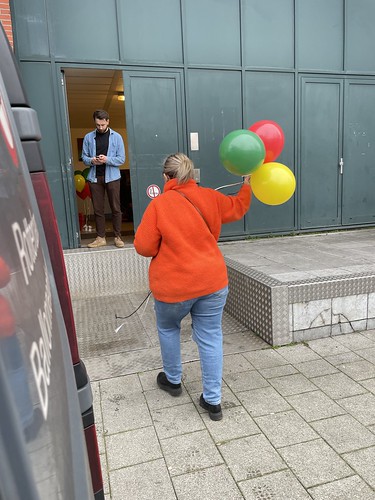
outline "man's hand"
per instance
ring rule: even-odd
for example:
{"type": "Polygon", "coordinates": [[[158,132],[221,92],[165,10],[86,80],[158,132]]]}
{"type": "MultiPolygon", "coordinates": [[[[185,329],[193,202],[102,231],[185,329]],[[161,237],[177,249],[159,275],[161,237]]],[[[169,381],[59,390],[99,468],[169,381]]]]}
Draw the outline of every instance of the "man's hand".
{"type": "Polygon", "coordinates": [[[244,176],[243,179],[243,183],[249,185],[250,185],[250,181],[251,175],[246,175],[248,176],[244,176]]]}
{"type": "Polygon", "coordinates": [[[107,162],[107,156],[103,155],[98,155],[100,156],[93,157],[91,160],[91,164],[95,165],[99,165],[103,164],[107,162]]]}

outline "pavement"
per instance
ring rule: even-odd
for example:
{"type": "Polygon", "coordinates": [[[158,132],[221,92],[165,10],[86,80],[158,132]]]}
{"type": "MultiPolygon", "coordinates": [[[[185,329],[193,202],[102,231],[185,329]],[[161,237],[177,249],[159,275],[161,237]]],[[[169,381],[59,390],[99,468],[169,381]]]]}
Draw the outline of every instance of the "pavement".
{"type": "MultiPolygon", "coordinates": [[[[240,499],[265,500],[295,500],[312,498],[319,500],[375,500],[375,329],[273,348],[225,313],[223,321],[224,343],[223,420],[215,423],[197,403],[202,390],[197,348],[191,338],[189,319],[184,320],[181,339],[183,362],[183,391],[181,397],[173,397],[157,388],[156,375],[162,368],[151,300],[145,303],[136,314],[125,320],[116,319],[115,314],[126,316],[138,306],[147,294],[138,293],[73,300],[81,353],[91,378],[106,499],[123,500],[230,500],[240,499]]],[[[375,228],[355,231],[226,243],[220,246],[224,254],[284,281],[299,279],[300,275],[328,276],[375,271],[373,250],[375,228]]]]}

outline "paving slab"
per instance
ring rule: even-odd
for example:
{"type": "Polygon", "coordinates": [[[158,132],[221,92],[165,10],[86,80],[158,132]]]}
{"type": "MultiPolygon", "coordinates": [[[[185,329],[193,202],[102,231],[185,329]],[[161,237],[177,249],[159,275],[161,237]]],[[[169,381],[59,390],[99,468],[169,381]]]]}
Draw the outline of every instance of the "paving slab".
{"type": "Polygon", "coordinates": [[[342,415],[310,423],[311,425],[322,438],[338,453],[343,453],[361,449],[375,444],[375,435],[370,432],[365,426],[360,423],[350,415],[342,415]]]}
{"type": "Polygon", "coordinates": [[[312,498],[310,496],[306,491],[301,484],[290,471],[282,471],[251,479],[239,482],[239,486],[246,500],[272,499],[285,500],[307,500],[312,498]]]}
{"type": "Polygon", "coordinates": [[[297,477],[306,488],[333,481],[348,476],[352,475],[352,470],[342,458],[326,443],[321,438],[313,441],[298,444],[280,449],[279,452],[285,461],[297,477]]]}
{"type": "Polygon", "coordinates": [[[287,466],[275,449],[266,438],[263,434],[259,434],[245,438],[233,440],[218,446],[218,448],[236,481],[240,481],[264,475],[273,472],[287,469],[287,466]]]}

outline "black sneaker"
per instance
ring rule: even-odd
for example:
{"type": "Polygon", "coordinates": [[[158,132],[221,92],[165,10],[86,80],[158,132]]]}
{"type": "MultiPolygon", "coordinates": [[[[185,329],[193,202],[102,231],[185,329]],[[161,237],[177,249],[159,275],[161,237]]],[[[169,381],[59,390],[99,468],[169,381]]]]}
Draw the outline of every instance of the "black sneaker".
{"type": "Polygon", "coordinates": [[[164,372],[160,372],[157,377],[157,384],[159,388],[169,393],[170,395],[175,397],[181,395],[182,392],[181,383],[177,384],[172,384],[174,383],[169,382],[164,372]]]}
{"type": "Polygon", "coordinates": [[[223,416],[222,413],[221,406],[220,404],[216,405],[212,405],[206,402],[204,398],[203,399],[203,394],[201,394],[199,403],[201,407],[208,411],[210,419],[216,421],[221,420],[223,416]]]}

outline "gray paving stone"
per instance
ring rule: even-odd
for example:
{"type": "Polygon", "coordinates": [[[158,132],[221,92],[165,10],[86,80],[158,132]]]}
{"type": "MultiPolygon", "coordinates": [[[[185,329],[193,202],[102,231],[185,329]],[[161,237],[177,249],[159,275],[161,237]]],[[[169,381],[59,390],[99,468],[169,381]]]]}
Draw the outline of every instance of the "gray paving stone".
{"type": "Polygon", "coordinates": [[[160,439],[162,439],[205,429],[202,419],[196,409],[195,405],[192,402],[187,404],[177,405],[172,407],[156,409],[151,411],[151,414],[156,431],[160,439]]]}
{"type": "Polygon", "coordinates": [[[225,465],[212,467],[202,470],[177,476],[172,479],[178,499],[181,500],[194,500],[198,499],[211,500],[226,499],[235,500],[239,500],[243,498],[233,478],[225,465]]]}
{"type": "Polygon", "coordinates": [[[333,448],[339,453],[349,452],[375,444],[375,435],[372,433],[350,415],[343,415],[319,421],[313,422],[310,424],[327,442],[333,448]]]}
{"type": "Polygon", "coordinates": [[[148,390],[144,391],[144,396],[150,409],[150,410],[154,410],[184,404],[191,403],[191,398],[189,394],[183,386],[182,394],[176,398],[169,395],[167,392],[160,389],[148,390]]]}
{"type": "Polygon", "coordinates": [[[325,394],[321,391],[317,390],[317,391],[285,397],[286,399],[295,410],[308,422],[327,418],[347,413],[344,409],[332,400],[325,394]]]}
{"type": "Polygon", "coordinates": [[[366,360],[361,360],[363,361],[358,361],[344,364],[337,366],[341,371],[345,373],[355,381],[360,381],[368,379],[375,377],[375,366],[371,363],[366,360]]]}
{"type": "Polygon", "coordinates": [[[162,457],[162,453],[154,427],[152,426],[122,433],[120,433],[106,437],[106,442],[108,462],[109,471],[124,467],[154,460],[162,457]]]}
{"type": "Polygon", "coordinates": [[[112,500],[136,499],[139,500],[177,500],[169,475],[167,468],[163,459],[157,460],[117,470],[110,473],[111,495],[112,500]]]}
{"type": "Polygon", "coordinates": [[[289,364],[285,365],[283,365],[275,367],[262,369],[259,370],[259,373],[266,379],[274,378],[298,373],[296,368],[289,364]]]}
{"type": "Polygon", "coordinates": [[[307,488],[352,475],[352,470],[337,453],[321,439],[298,444],[280,449],[279,452],[287,464],[305,487],[307,488]]]}
{"type": "Polygon", "coordinates": [[[255,422],[258,424],[262,431],[270,441],[275,448],[277,448],[315,439],[319,437],[313,429],[293,410],[290,411],[254,418],[255,422]]]}
{"type": "Polygon", "coordinates": [[[162,451],[168,467],[169,472],[172,477],[178,475],[192,472],[214,466],[222,464],[223,460],[209,435],[207,431],[200,431],[161,440],[162,451]]]}
{"type": "Polygon", "coordinates": [[[352,476],[347,478],[341,479],[328,484],[326,484],[309,489],[310,494],[314,500],[358,500],[375,500],[375,493],[359,476],[352,476]]]}
{"type": "Polygon", "coordinates": [[[348,351],[343,353],[331,356],[328,356],[324,359],[331,364],[336,367],[343,364],[357,361],[361,361],[363,358],[356,353],[355,353],[351,351],[348,351]]]}
{"type": "Polygon", "coordinates": [[[298,374],[275,378],[268,381],[283,397],[288,396],[316,390],[316,386],[312,383],[303,375],[298,373],[298,374]]]}
{"type": "Polygon", "coordinates": [[[316,359],[320,359],[320,356],[310,348],[302,344],[297,344],[299,345],[286,346],[278,349],[279,354],[286,359],[289,363],[294,364],[312,360],[316,359]]]}
{"type": "Polygon", "coordinates": [[[361,332],[362,335],[366,337],[375,342],[375,329],[369,329],[369,330],[361,332]]]}
{"type": "Polygon", "coordinates": [[[287,402],[272,386],[268,387],[241,392],[239,398],[243,405],[253,418],[254,417],[272,414],[277,412],[289,410],[291,407],[287,402]]]}
{"type": "Polygon", "coordinates": [[[312,378],[338,372],[338,370],[324,359],[317,359],[319,360],[314,360],[301,363],[295,365],[296,369],[308,378],[312,378]]]}
{"type": "Polygon", "coordinates": [[[354,396],[347,398],[342,399],[338,402],[344,409],[365,426],[374,425],[375,423],[375,396],[372,394],[364,394],[362,395],[354,396]]]}
{"type": "Polygon", "coordinates": [[[101,392],[103,419],[103,429],[106,434],[112,434],[116,433],[148,426],[152,424],[151,416],[145,399],[142,393],[125,394],[125,390],[117,389],[122,392],[112,391],[106,393],[101,386],[101,392]]]}
{"type": "Polygon", "coordinates": [[[231,373],[236,373],[253,370],[254,368],[248,360],[241,354],[233,354],[224,356],[223,363],[223,377],[231,373]]]}
{"type": "Polygon", "coordinates": [[[323,357],[331,356],[335,356],[350,351],[350,349],[341,343],[338,342],[336,338],[328,337],[330,338],[326,338],[313,340],[308,341],[309,347],[318,354],[323,357]]]}
{"type": "Polygon", "coordinates": [[[227,385],[235,392],[237,392],[264,387],[270,384],[260,375],[257,370],[247,371],[248,372],[234,373],[228,374],[224,379],[227,385]]]}
{"type": "Polygon", "coordinates": [[[287,360],[280,355],[277,350],[271,349],[266,349],[258,351],[243,353],[244,357],[257,369],[266,368],[270,368],[282,365],[288,364],[287,360]]]}
{"type": "Polygon", "coordinates": [[[184,383],[189,383],[193,381],[200,381],[201,379],[201,369],[200,362],[199,360],[197,361],[192,361],[188,363],[184,363],[183,366],[183,370],[182,379],[184,383]]]}
{"type": "Polygon", "coordinates": [[[286,469],[286,465],[280,456],[263,435],[256,435],[240,439],[233,440],[223,444],[218,447],[235,480],[240,481],[260,476],[281,470],[286,469]]]}
{"type": "Polygon", "coordinates": [[[95,419],[95,423],[99,452],[100,455],[105,453],[104,433],[103,424],[103,420],[101,406],[100,382],[92,382],[91,385],[93,396],[93,407],[95,419]]]}
{"type": "Polygon", "coordinates": [[[356,352],[358,355],[365,359],[374,364],[375,362],[375,347],[373,348],[369,348],[358,350],[356,352]]]}
{"type": "Polygon", "coordinates": [[[274,499],[281,500],[307,500],[311,498],[300,483],[290,471],[282,471],[280,472],[272,473],[265,476],[240,482],[239,485],[246,500],[274,499]]]}
{"type": "Polygon", "coordinates": [[[206,426],[215,443],[221,444],[220,443],[234,439],[260,433],[260,430],[254,421],[241,405],[225,410],[222,421],[213,421],[208,418],[205,419],[206,426]]]}
{"type": "Polygon", "coordinates": [[[358,474],[365,481],[369,484],[371,488],[375,489],[375,447],[373,446],[368,448],[345,454],[343,457],[349,464],[358,474]]]}
{"type": "Polygon", "coordinates": [[[337,374],[332,374],[314,378],[314,384],[318,387],[330,397],[334,399],[338,399],[364,393],[366,391],[361,385],[354,381],[345,374],[343,373],[335,373],[337,374]]]}
{"type": "Polygon", "coordinates": [[[156,380],[158,373],[162,370],[158,369],[154,369],[156,370],[151,370],[139,373],[138,374],[138,375],[143,391],[150,390],[154,390],[157,386],[156,380]]]}
{"type": "Polygon", "coordinates": [[[102,456],[101,458],[100,456],[102,473],[103,481],[103,490],[105,494],[109,494],[110,492],[109,479],[109,474],[106,457],[104,456],[102,456]]]}
{"type": "Polygon", "coordinates": [[[354,351],[357,351],[361,349],[366,349],[375,348],[375,344],[371,340],[364,336],[359,333],[349,333],[351,334],[342,335],[337,337],[337,341],[342,344],[346,347],[354,351]]]}
{"type": "Polygon", "coordinates": [[[361,385],[363,386],[369,391],[374,394],[375,394],[375,378],[372,378],[372,379],[361,381],[361,385]]]}

